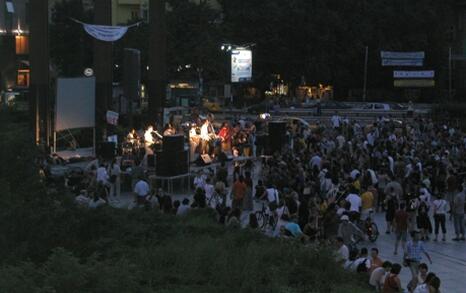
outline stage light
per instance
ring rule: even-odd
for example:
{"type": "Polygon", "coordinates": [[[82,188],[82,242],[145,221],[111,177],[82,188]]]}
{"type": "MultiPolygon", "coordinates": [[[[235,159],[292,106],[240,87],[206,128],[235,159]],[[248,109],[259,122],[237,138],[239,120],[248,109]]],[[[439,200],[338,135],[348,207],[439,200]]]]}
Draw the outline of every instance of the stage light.
{"type": "Polygon", "coordinates": [[[258,116],[263,120],[267,120],[271,118],[271,115],[268,113],[263,113],[258,116]]]}
{"type": "Polygon", "coordinates": [[[232,45],[228,46],[228,51],[231,51],[232,50],[232,46],[230,46],[232,45]]]}
{"type": "Polygon", "coordinates": [[[223,44],[221,47],[222,52],[223,51],[225,50],[225,46],[223,44]]]}

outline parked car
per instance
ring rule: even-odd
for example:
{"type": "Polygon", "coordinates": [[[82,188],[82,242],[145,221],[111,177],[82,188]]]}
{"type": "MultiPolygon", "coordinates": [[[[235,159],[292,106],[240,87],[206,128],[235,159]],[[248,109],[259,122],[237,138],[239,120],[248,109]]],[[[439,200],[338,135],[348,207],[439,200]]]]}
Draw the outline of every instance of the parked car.
{"type": "Polygon", "coordinates": [[[380,111],[380,112],[384,111],[388,111],[392,110],[389,104],[385,103],[367,103],[361,107],[362,110],[375,111],[380,111]]]}

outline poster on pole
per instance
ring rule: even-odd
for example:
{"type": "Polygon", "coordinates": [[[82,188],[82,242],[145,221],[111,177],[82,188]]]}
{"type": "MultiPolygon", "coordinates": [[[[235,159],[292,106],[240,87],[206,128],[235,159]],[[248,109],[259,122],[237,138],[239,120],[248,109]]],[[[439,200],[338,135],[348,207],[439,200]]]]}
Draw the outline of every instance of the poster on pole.
{"type": "Polygon", "coordinates": [[[395,70],[393,73],[393,77],[397,79],[412,79],[410,78],[417,79],[431,79],[435,77],[435,72],[434,70],[420,71],[401,71],[395,70]]]}
{"type": "Polygon", "coordinates": [[[232,50],[231,55],[231,82],[235,83],[244,82],[248,82],[252,80],[252,51],[245,49],[235,49],[237,50],[232,50]]]}
{"type": "Polygon", "coordinates": [[[435,80],[431,79],[396,79],[398,80],[394,80],[394,87],[401,88],[418,88],[435,87],[435,80]]]}
{"type": "Polygon", "coordinates": [[[119,113],[112,111],[107,111],[106,115],[106,119],[108,124],[116,126],[118,125],[119,113]]]}
{"type": "Polygon", "coordinates": [[[423,59],[382,59],[382,66],[396,66],[415,67],[419,67],[423,66],[423,59]]]}
{"type": "Polygon", "coordinates": [[[385,51],[381,51],[381,58],[384,59],[425,59],[425,52],[421,51],[415,52],[401,52],[385,51]]]}

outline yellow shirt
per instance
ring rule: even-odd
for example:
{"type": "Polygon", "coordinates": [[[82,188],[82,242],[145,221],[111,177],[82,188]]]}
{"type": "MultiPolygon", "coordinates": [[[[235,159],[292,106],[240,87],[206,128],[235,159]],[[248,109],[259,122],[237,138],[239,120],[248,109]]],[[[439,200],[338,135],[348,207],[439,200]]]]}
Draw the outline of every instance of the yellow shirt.
{"type": "Polygon", "coordinates": [[[374,197],[372,193],[373,192],[367,191],[361,195],[362,206],[362,210],[366,210],[372,208],[373,208],[374,198],[374,197]]]}

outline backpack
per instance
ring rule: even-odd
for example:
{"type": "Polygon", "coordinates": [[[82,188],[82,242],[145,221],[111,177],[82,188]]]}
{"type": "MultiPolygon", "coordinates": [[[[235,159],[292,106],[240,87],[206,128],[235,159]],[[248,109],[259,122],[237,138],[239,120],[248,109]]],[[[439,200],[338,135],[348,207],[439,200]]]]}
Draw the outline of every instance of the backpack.
{"type": "Polygon", "coordinates": [[[358,273],[363,272],[368,272],[368,269],[366,265],[367,259],[366,257],[364,260],[364,261],[359,264],[358,265],[356,270],[358,273]]]}

